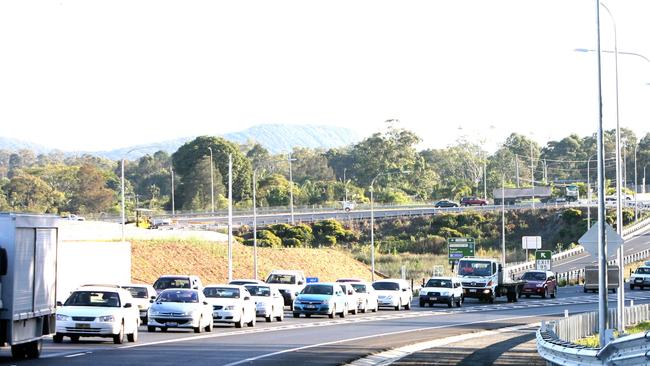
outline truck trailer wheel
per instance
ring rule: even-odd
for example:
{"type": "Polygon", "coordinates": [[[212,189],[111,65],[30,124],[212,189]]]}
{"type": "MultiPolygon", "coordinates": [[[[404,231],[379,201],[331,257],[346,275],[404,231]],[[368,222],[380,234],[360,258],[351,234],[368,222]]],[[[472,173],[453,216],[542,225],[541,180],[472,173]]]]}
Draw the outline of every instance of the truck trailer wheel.
{"type": "Polygon", "coordinates": [[[33,341],[26,344],[26,354],[27,358],[34,359],[39,358],[42,350],[42,340],[36,340],[38,341],[33,341]]]}

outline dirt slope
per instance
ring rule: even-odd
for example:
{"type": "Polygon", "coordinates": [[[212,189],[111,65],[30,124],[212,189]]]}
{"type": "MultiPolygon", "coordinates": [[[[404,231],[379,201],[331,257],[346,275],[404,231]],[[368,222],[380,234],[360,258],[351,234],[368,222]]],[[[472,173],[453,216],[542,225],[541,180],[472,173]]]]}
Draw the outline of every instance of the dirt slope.
{"type": "MultiPolygon", "coordinates": [[[[205,284],[226,282],[228,266],[226,244],[192,240],[170,240],[140,241],[134,240],[132,244],[132,278],[133,282],[153,283],[161,274],[197,274],[205,284]]],[[[370,269],[343,251],[328,249],[287,248],[283,249],[258,248],[258,258],[259,278],[264,278],[272,269],[294,269],[303,270],[308,277],[318,277],[320,281],[332,281],[342,277],[352,277],[370,280],[370,269]]],[[[233,250],[233,278],[253,278],[253,248],[235,243],[233,250]]]]}

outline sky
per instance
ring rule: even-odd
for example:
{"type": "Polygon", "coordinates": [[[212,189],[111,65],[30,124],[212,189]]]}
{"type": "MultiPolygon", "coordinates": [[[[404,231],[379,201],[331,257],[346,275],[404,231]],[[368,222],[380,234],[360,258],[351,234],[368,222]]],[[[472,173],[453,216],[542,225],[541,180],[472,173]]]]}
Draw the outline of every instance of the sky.
{"type": "MultiPolygon", "coordinates": [[[[541,143],[576,133],[581,136],[594,134],[598,124],[597,53],[574,52],[575,48],[596,48],[595,0],[568,0],[290,1],[160,1],[81,0],[37,1],[5,0],[0,3],[0,136],[22,139],[65,150],[103,150],[188,136],[232,132],[263,123],[328,125],[352,128],[363,136],[385,129],[387,119],[398,119],[401,126],[414,131],[423,138],[422,147],[443,148],[463,135],[492,149],[513,131],[529,136],[541,143]]],[[[619,55],[619,118],[621,126],[634,130],[640,136],[650,131],[650,62],[634,56],[619,55]]],[[[650,56],[649,0],[625,0],[606,3],[616,19],[619,51],[634,52],[650,56]]],[[[602,60],[604,128],[616,128],[614,55],[604,53],[602,60]]],[[[614,49],[613,24],[606,12],[601,12],[602,49],[614,49]]]]}

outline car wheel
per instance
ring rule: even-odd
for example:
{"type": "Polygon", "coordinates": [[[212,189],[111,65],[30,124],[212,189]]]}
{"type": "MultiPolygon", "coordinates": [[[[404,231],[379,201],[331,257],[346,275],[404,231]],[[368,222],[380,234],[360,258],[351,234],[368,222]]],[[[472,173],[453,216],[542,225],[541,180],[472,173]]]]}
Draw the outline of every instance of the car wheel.
{"type": "Polygon", "coordinates": [[[148,332],[152,333],[156,331],[156,327],[152,326],[148,326],[147,329],[148,332]]]}
{"type": "Polygon", "coordinates": [[[74,336],[70,336],[71,342],[74,343],[78,343],[80,338],[78,335],[72,335],[74,336]]]}
{"type": "Polygon", "coordinates": [[[35,359],[40,357],[42,349],[42,340],[40,339],[25,344],[25,354],[28,359],[35,359]]]}
{"type": "Polygon", "coordinates": [[[629,290],[634,290],[635,288],[635,286],[631,284],[630,284],[629,288],[631,289],[629,290]]]}
{"type": "Polygon", "coordinates": [[[138,328],[136,327],[133,332],[134,333],[128,334],[127,335],[127,340],[132,343],[133,343],[137,342],[138,338],[138,328]]]}
{"type": "Polygon", "coordinates": [[[551,298],[556,298],[557,296],[557,287],[555,287],[553,292],[550,295],[551,298]]]}
{"type": "Polygon", "coordinates": [[[372,311],[375,312],[379,311],[378,310],[378,301],[372,311]]]}
{"type": "Polygon", "coordinates": [[[411,300],[413,299],[409,299],[406,305],[404,306],[405,310],[410,310],[411,308],[411,300]]]}
{"type": "Polygon", "coordinates": [[[195,334],[196,333],[202,333],[203,329],[202,325],[203,321],[203,317],[201,316],[198,322],[198,326],[193,328],[195,334]]]}
{"type": "Polygon", "coordinates": [[[425,307],[426,304],[425,301],[421,300],[419,300],[419,307],[425,307]]]}
{"type": "Polygon", "coordinates": [[[527,298],[530,298],[530,295],[529,294],[525,294],[526,299],[527,298]]]}
{"type": "Polygon", "coordinates": [[[583,287],[583,292],[586,293],[589,291],[585,288],[587,287],[583,287]]]}
{"type": "Polygon", "coordinates": [[[456,305],[460,308],[462,306],[463,300],[462,295],[458,300],[456,305]]]}
{"type": "Polygon", "coordinates": [[[236,328],[242,328],[243,326],[243,319],[241,315],[239,321],[236,322],[235,325],[236,328]]]}
{"type": "Polygon", "coordinates": [[[294,312],[293,315],[294,318],[299,318],[300,314],[301,313],[294,312]]]}
{"type": "Polygon", "coordinates": [[[310,318],[311,316],[311,314],[305,314],[306,319],[307,318],[310,318]]]}
{"type": "Polygon", "coordinates": [[[280,315],[281,316],[277,316],[276,319],[279,323],[280,322],[284,320],[284,312],[282,311],[280,315]]]}
{"type": "Polygon", "coordinates": [[[62,343],[63,339],[63,335],[59,334],[54,334],[53,338],[53,342],[56,343],[62,343]]]}
{"type": "Polygon", "coordinates": [[[488,299],[488,302],[491,304],[493,304],[495,300],[495,295],[493,292],[493,295],[492,293],[488,299]]]}
{"type": "Polygon", "coordinates": [[[161,332],[167,332],[168,328],[166,327],[161,327],[160,330],[161,328],[161,332]]]}
{"type": "Polygon", "coordinates": [[[208,332],[212,332],[213,326],[214,328],[214,323],[212,319],[211,319],[208,325],[206,326],[205,331],[208,332]]]}
{"type": "Polygon", "coordinates": [[[328,315],[329,318],[332,319],[335,317],[336,313],[336,307],[335,307],[331,310],[333,311],[329,314],[328,315]]]}
{"type": "Polygon", "coordinates": [[[249,328],[250,327],[254,327],[256,324],[256,319],[254,316],[251,321],[247,324],[249,328]]]}
{"type": "Polygon", "coordinates": [[[368,308],[368,304],[369,305],[367,301],[366,301],[364,305],[363,309],[361,309],[361,313],[366,313],[368,308]]]}
{"type": "Polygon", "coordinates": [[[265,317],[265,321],[268,322],[272,322],[273,317],[271,316],[273,315],[269,315],[265,317]]]}
{"type": "Polygon", "coordinates": [[[358,309],[355,307],[354,309],[350,311],[351,314],[356,315],[358,314],[358,309]]]}
{"type": "Polygon", "coordinates": [[[548,289],[546,288],[544,288],[544,290],[541,296],[542,299],[547,298],[548,293],[548,289]]]}
{"type": "Polygon", "coordinates": [[[401,307],[401,298],[400,301],[397,306],[394,307],[395,311],[399,311],[401,307]]]}
{"type": "Polygon", "coordinates": [[[12,359],[15,360],[22,360],[26,358],[27,351],[26,346],[25,344],[18,344],[16,345],[12,345],[11,347],[11,351],[12,359]]]}
{"type": "Polygon", "coordinates": [[[113,336],[114,345],[115,344],[122,344],[124,341],[124,324],[123,321],[120,327],[120,332],[116,335],[113,336]]]}
{"type": "Polygon", "coordinates": [[[342,318],[345,318],[347,315],[348,311],[347,307],[344,307],[342,312],[341,312],[339,316],[342,318]]]}

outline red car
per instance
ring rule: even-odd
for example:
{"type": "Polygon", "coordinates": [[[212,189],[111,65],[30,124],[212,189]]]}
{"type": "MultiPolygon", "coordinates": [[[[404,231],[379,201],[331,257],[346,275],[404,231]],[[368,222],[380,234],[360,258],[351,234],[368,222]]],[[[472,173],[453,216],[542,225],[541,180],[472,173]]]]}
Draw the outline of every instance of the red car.
{"type": "Polygon", "coordinates": [[[477,197],[463,197],[460,202],[461,207],[462,206],[472,206],[476,205],[483,206],[488,204],[488,201],[477,197]]]}
{"type": "Polygon", "coordinates": [[[521,294],[528,298],[532,295],[539,296],[544,299],[549,296],[554,299],[557,295],[557,286],[556,277],[553,272],[540,270],[532,271],[525,272],[521,279],[525,281],[521,294]]]}

